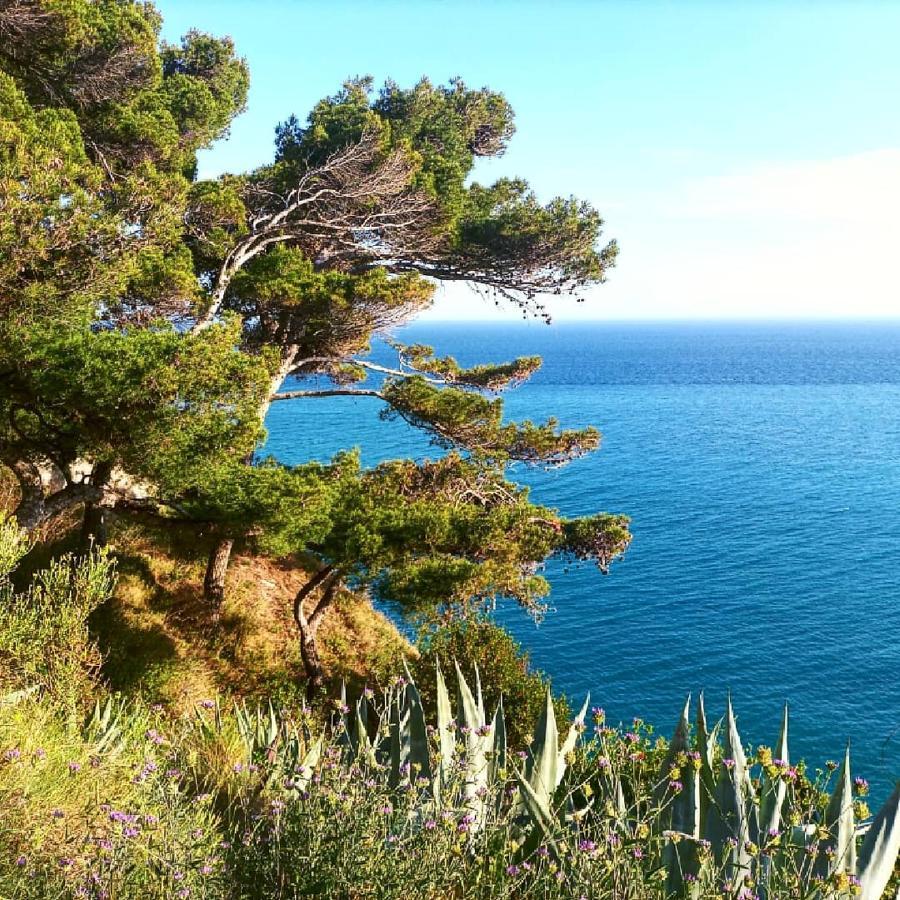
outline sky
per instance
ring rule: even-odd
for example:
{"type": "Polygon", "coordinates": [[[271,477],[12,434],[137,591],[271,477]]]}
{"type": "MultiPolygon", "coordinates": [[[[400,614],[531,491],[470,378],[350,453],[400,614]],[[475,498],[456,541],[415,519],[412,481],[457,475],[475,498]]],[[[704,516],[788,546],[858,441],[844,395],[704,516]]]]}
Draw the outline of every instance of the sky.
{"type": "MultiPolygon", "coordinates": [[[[317,99],[335,93],[345,78],[365,74],[410,86],[424,74],[437,83],[458,75],[474,88],[486,85],[505,93],[516,112],[517,133],[503,158],[479,162],[473,177],[483,183],[508,174],[528,178],[542,200],[569,194],[590,201],[605,217],[605,236],[620,243],[619,261],[605,284],[587,291],[585,304],[554,298],[548,305],[555,319],[878,318],[900,316],[900,2],[687,1],[683,2],[530,2],[526,0],[367,0],[281,0],[156,0],[165,20],[163,36],[173,41],[190,28],[231,35],[251,69],[248,109],[233,125],[230,137],[201,155],[200,176],[247,170],[272,158],[274,125],[293,113],[303,120],[317,99]]],[[[428,319],[519,318],[511,307],[495,308],[461,285],[440,289],[428,319]]]]}

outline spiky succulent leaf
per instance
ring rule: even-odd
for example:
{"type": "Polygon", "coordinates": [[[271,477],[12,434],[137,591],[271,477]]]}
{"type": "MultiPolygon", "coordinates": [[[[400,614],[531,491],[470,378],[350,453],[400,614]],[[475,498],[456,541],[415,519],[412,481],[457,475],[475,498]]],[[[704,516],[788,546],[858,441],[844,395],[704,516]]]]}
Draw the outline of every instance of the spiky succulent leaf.
{"type": "Polygon", "coordinates": [[[475,816],[474,831],[483,823],[484,799],[488,783],[488,770],[487,753],[490,748],[490,735],[478,704],[457,663],[456,667],[458,687],[458,714],[464,734],[466,751],[463,793],[466,808],[475,816]]]}
{"type": "Polygon", "coordinates": [[[458,717],[460,726],[467,729],[472,733],[483,725],[483,718],[479,713],[479,706],[457,662],[456,666],[458,695],[458,717]]]}
{"type": "MultiPolygon", "coordinates": [[[[762,776],[762,786],[760,798],[760,821],[761,839],[765,839],[769,834],[781,829],[781,815],[786,795],[786,783],[779,772],[769,773],[768,768],[764,766],[762,776]]],[[[782,761],[785,765],[789,765],[789,753],[788,740],[789,718],[788,705],[784,706],[780,735],[773,759],[782,761]]]]}
{"type": "Polygon", "coordinates": [[[549,807],[552,802],[552,798],[558,784],[559,761],[559,752],[558,733],[551,693],[548,688],[544,708],[537,724],[526,769],[526,777],[535,794],[549,807]]]}
{"type": "Polygon", "coordinates": [[[716,784],[716,776],[714,768],[715,749],[718,737],[719,723],[709,732],[705,710],[704,697],[702,691],[698,698],[697,721],[697,748],[701,758],[700,781],[700,807],[701,829],[705,830],[710,804],[715,796],[716,784]]]}
{"type": "Polygon", "coordinates": [[[708,809],[708,828],[709,838],[720,859],[724,862],[726,875],[731,882],[742,879],[750,870],[751,858],[747,848],[753,829],[751,816],[755,811],[749,774],[745,754],[738,731],[731,701],[729,696],[726,710],[725,733],[723,750],[725,755],[716,785],[715,803],[708,809]]]}
{"type": "Polygon", "coordinates": [[[452,731],[452,711],[447,687],[441,671],[439,665],[436,668],[436,701],[440,759],[437,779],[435,785],[438,796],[449,781],[451,764],[454,756],[455,740],[452,731]]]}
{"type": "Polygon", "coordinates": [[[825,812],[823,822],[830,836],[820,843],[820,850],[816,865],[816,873],[826,876],[836,873],[847,872],[852,873],[856,871],[855,829],[853,799],[853,789],[850,772],[850,750],[848,746],[836,778],[835,786],[825,812]]]}
{"type": "Polygon", "coordinates": [[[298,793],[305,791],[309,784],[316,768],[320,760],[324,742],[323,736],[319,736],[314,742],[303,758],[293,778],[294,790],[298,793]]]}
{"type": "Polygon", "coordinates": [[[556,846],[554,836],[558,824],[550,806],[546,801],[546,796],[535,791],[527,776],[516,769],[515,773],[523,808],[530,818],[533,824],[532,833],[526,847],[528,851],[543,843],[555,851],[556,846]]]}
{"type": "Polygon", "coordinates": [[[893,873],[900,851],[900,781],[889,798],[879,811],[868,830],[859,852],[858,871],[861,884],[861,893],[858,900],[880,900],[885,889],[893,873]]]}
{"type": "MultiPolygon", "coordinates": [[[[660,807],[664,805],[666,795],[674,792],[658,819],[658,827],[662,830],[669,829],[697,840],[700,836],[700,771],[689,763],[678,767],[679,757],[690,750],[690,696],[688,696],[658,777],[654,793],[654,805],[660,807]],[[682,786],[680,790],[670,787],[670,781],[679,781],[682,786]],[[677,780],[672,776],[676,765],[679,769],[677,780]]],[[[686,874],[696,875],[699,868],[695,841],[670,841],[664,844],[662,856],[667,875],[667,891],[671,893],[684,891],[686,884],[684,878],[686,874]]],[[[694,891],[692,885],[688,885],[690,896],[694,891]]]]}
{"type": "Polygon", "coordinates": [[[491,784],[495,783],[501,772],[506,770],[507,762],[507,739],[503,707],[502,696],[495,711],[492,723],[492,731],[493,741],[489,771],[489,780],[491,784]]]}
{"type": "Polygon", "coordinates": [[[555,789],[561,782],[564,776],[567,765],[567,758],[573,751],[584,728],[584,724],[591,695],[588,694],[581,708],[571,724],[559,751],[555,789]]]}
{"type": "Polygon", "coordinates": [[[410,766],[410,778],[420,777],[431,778],[431,770],[424,710],[419,692],[414,683],[410,680],[405,689],[405,701],[409,735],[409,749],[408,762],[410,766]]]}
{"type": "MultiPolygon", "coordinates": [[[[654,806],[658,808],[662,807],[666,796],[670,792],[669,785],[672,770],[676,765],[679,754],[685,754],[690,748],[690,695],[688,695],[679,720],[659,771],[653,793],[654,806]]],[[[671,813],[671,808],[667,808],[659,818],[659,829],[663,830],[670,827],[671,813]]]]}

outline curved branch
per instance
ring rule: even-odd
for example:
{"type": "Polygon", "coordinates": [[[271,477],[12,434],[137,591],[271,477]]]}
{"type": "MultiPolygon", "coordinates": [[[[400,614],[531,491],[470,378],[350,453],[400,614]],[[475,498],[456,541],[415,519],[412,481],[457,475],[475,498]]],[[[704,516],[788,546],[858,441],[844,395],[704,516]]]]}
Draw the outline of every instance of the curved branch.
{"type": "Polygon", "coordinates": [[[303,632],[308,628],[309,624],[303,610],[303,603],[307,596],[314,590],[333,573],[334,567],[328,566],[320,570],[300,588],[293,601],[293,617],[298,628],[303,632]]]}
{"type": "Polygon", "coordinates": [[[373,397],[385,400],[383,394],[379,391],[375,390],[353,389],[327,389],[323,390],[301,390],[284,392],[273,395],[271,399],[272,402],[302,398],[311,398],[341,396],[352,396],[373,397]]]}
{"type": "Polygon", "coordinates": [[[315,634],[322,619],[325,613],[333,601],[340,578],[340,570],[334,570],[329,577],[325,585],[322,595],[308,619],[308,623],[310,631],[315,634]]]}

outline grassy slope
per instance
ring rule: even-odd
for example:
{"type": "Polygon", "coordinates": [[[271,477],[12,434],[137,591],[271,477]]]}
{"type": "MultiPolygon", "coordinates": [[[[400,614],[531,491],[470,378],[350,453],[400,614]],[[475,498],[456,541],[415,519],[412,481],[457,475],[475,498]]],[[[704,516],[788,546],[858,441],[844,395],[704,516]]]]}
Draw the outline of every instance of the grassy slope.
{"type": "MultiPolygon", "coordinates": [[[[287,701],[297,697],[304,678],[290,606],[294,595],[308,576],[300,564],[291,559],[273,560],[242,549],[233,554],[220,621],[215,626],[202,594],[204,567],[211,538],[180,526],[129,517],[111,523],[109,548],[117,562],[118,582],[114,596],[91,620],[104,658],[102,675],[112,689],[130,695],[138,692],[149,702],[162,702],[176,712],[191,709],[195,701],[221,693],[237,696],[266,696],[287,701]]],[[[327,614],[320,631],[321,654],[329,677],[357,688],[397,672],[402,657],[414,652],[390,621],[374,609],[367,598],[344,591],[327,614]]],[[[40,568],[49,553],[68,549],[74,539],[71,529],[62,539],[36,550],[27,569],[40,568]]]]}

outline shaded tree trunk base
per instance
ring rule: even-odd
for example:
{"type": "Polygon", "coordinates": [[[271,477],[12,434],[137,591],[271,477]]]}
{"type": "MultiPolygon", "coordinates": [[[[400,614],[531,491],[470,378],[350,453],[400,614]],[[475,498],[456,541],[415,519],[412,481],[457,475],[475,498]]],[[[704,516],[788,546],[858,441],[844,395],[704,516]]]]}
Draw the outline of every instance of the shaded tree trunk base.
{"type": "Polygon", "coordinates": [[[305,698],[307,702],[311,703],[324,687],[325,675],[318,652],[315,633],[308,626],[301,635],[300,647],[306,678],[305,698]]]}
{"type": "Polygon", "coordinates": [[[107,517],[107,509],[97,503],[87,502],[85,506],[80,537],[81,549],[86,552],[93,548],[102,548],[106,546],[108,540],[107,517]]]}
{"type": "Polygon", "coordinates": [[[214,608],[216,617],[218,617],[224,598],[226,577],[234,540],[230,538],[224,538],[217,541],[209,555],[204,581],[204,597],[214,608]]]}

